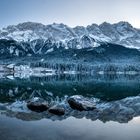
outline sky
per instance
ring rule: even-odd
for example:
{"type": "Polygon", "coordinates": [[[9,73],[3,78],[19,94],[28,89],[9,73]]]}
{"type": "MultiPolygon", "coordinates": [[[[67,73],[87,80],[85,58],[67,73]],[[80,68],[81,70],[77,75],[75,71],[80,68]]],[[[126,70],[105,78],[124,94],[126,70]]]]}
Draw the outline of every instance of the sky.
{"type": "Polygon", "coordinates": [[[112,23],[116,23],[120,21],[126,21],[130,23],[135,27],[140,28],[140,0],[0,0],[0,28],[5,27],[9,25],[11,25],[29,21],[33,22],[37,22],[45,24],[58,23],[63,23],[68,25],[72,27],[79,25],[81,26],[85,26],[89,25],[93,23],[100,24],[106,21],[107,22],[112,23]]]}

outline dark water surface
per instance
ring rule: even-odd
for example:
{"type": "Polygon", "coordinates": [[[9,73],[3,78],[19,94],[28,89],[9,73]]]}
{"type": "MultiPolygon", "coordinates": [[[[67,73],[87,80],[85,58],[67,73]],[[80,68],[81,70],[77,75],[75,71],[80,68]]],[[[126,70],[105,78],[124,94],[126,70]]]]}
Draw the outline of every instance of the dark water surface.
{"type": "Polygon", "coordinates": [[[18,99],[22,100],[30,98],[32,96],[40,96],[43,98],[47,98],[49,92],[52,94],[51,98],[55,98],[57,97],[61,98],[65,96],[65,95],[69,96],[76,95],[82,95],[86,97],[95,97],[105,101],[110,101],[122,99],[131,96],[135,96],[139,95],[140,91],[140,75],[79,75],[74,74],[72,75],[52,75],[44,77],[32,77],[32,76],[25,78],[16,77],[9,75],[6,76],[0,79],[0,92],[1,96],[0,100],[1,102],[14,101],[18,99]]]}
{"type": "Polygon", "coordinates": [[[3,75],[0,80],[0,140],[46,140],[44,139],[53,140],[79,140],[77,139],[86,140],[140,140],[140,99],[139,95],[140,91],[140,75],[55,75],[43,77],[30,77],[26,78],[16,77],[9,75],[3,75]],[[67,113],[63,116],[59,117],[51,114],[45,113],[38,113],[30,112],[28,109],[21,106],[23,102],[31,98],[36,97],[40,97],[51,102],[53,101],[58,102],[62,102],[68,97],[74,95],[81,95],[85,97],[97,99],[102,103],[98,104],[100,111],[84,112],[77,111],[69,109],[67,113]]]}

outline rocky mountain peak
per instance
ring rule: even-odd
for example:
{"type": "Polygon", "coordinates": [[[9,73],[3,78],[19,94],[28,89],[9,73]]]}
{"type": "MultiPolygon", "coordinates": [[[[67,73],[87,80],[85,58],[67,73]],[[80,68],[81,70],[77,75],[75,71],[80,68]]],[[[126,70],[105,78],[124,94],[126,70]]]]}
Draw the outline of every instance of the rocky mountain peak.
{"type": "MultiPolygon", "coordinates": [[[[118,44],[123,45],[127,47],[131,47],[138,48],[140,47],[140,30],[133,27],[130,23],[123,21],[114,24],[112,24],[105,22],[99,25],[95,24],[89,25],[86,27],[81,26],[77,26],[74,28],[72,28],[62,23],[58,24],[59,23],[55,23],[48,25],[44,25],[40,23],[30,22],[21,23],[17,25],[11,25],[6,28],[3,28],[0,32],[0,38],[3,39],[11,39],[15,40],[19,42],[23,41],[25,42],[30,40],[30,41],[38,39],[41,39],[46,40],[51,37],[53,40],[66,44],[70,41],[72,40],[76,40],[80,41],[82,36],[90,36],[91,40],[96,40],[97,43],[102,42],[106,42],[118,44]]],[[[88,46],[92,46],[94,45],[90,45],[88,46]]],[[[83,43],[78,43],[81,44],[83,43]]]]}

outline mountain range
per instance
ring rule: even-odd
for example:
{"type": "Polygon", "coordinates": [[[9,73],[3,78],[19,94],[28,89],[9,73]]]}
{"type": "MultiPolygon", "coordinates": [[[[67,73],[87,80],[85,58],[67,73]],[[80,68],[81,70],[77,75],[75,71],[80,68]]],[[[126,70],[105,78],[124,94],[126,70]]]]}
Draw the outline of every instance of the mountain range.
{"type": "Polygon", "coordinates": [[[39,39],[47,40],[49,39],[53,42],[60,42],[68,48],[74,48],[72,47],[79,48],[83,48],[99,46],[100,42],[104,42],[113,43],[125,46],[125,47],[140,48],[140,29],[137,29],[133,27],[130,23],[121,21],[121,22],[114,24],[112,24],[105,22],[99,25],[95,24],[89,25],[87,27],[79,26],[73,28],[66,26],[68,25],[60,24],[56,24],[56,23],[49,25],[44,25],[40,23],[27,22],[16,25],[11,25],[6,28],[3,28],[0,32],[0,39],[12,39],[19,42],[25,41],[23,42],[31,41],[39,39]]]}
{"type": "Polygon", "coordinates": [[[17,25],[11,25],[7,27],[0,30],[0,60],[4,61],[3,60],[7,58],[21,57],[42,56],[49,58],[61,58],[70,60],[76,59],[76,60],[80,59],[85,61],[96,62],[94,61],[107,62],[116,62],[117,60],[139,62],[140,58],[140,54],[139,50],[140,46],[140,29],[134,28],[131,24],[127,22],[122,21],[117,23],[112,24],[105,22],[99,25],[95,24],[89,25],[87,27],[79,26],[72,28],[66,25],[54,23],[49,25],[44,25],[40,23],[29,22],[21,23],[17,25]]]}

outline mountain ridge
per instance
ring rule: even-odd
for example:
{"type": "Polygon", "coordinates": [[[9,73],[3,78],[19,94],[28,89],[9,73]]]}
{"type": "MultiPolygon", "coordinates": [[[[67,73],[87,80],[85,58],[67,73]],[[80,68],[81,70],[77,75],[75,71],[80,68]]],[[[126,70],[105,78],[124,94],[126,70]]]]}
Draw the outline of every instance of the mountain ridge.
{"type": "Polygon", "coordinates": [[[69,48],[69,46],[74,46],[79,49],[79,48],[96,47],[100,45],[102,43],[112,43],[125,46],[126,47],[139,49],[140,47],[140,29],[134,28],[130,23],[122,21],[119,22],[114,24],[112,24],[105,22],[99,25],[95,24],[88,25],[87,27],[81,26],[77,26],[73,28],[61,23],[59,24],[55,23],[47,25],[43,25],[42,23],[30,22],[26,22],[15,25],[11,25],[6,27],[1,30],[0,31],[0,39],[16,40],[18,42],[27,42],[39,39],[46,40],[51,38],[54,42],[60,42],[67,48],[69,48]]]}
{"type": "Polygon", "coordinates": [[[120,67],[130,63],[132,65],[137,67],[140,61],[140,30],[135,28],[127,22],[121,22],[114,24],[112,24],[105,22],[100,25],[94,24],[87,26],[88,27],[79,26],[72,28],[66,25],[54,23],[55,24],[45,25],[39,23],[27,22],[22,24],[8,26],[7,28],[3,28],[0,32],[0,63],[18,63],[23,64],[34,63],[38,63],[42,65],[47,62],[55,64],[56,63],[72,63],[95,64],[116,64],[120,67]]]}

